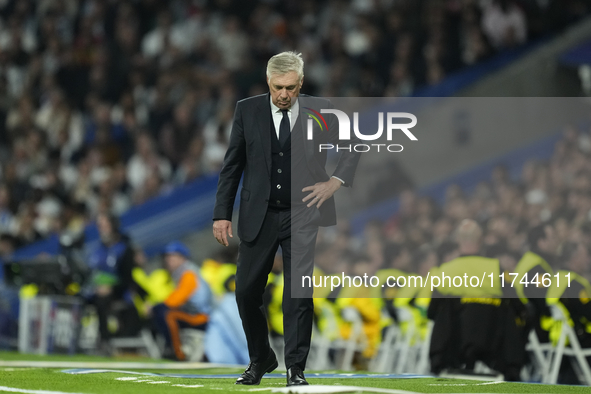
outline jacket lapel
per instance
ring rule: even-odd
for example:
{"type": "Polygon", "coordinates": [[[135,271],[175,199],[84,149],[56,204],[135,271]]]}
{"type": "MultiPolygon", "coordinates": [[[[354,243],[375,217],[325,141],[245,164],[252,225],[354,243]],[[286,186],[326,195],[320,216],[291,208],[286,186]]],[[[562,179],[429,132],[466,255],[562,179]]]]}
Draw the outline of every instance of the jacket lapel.
{"type": "Polygon", "coordinates": [[[303,139],[304,145],[304,150],[307,162],[310,163],[314,160],[314,141],[307,138],[307,128],[308,114],[303,112],[303,110],[306,105],[306,95],[300,95],[299,104],[299,114],[297,122],[301,130],[301,135],[303,139]]]}
{"type": "Polygon", "coordinates": [[[319,162],[316,156],[318,141],[313,140],[318,137],[313,132],[313,139],[309,140],[307,137],[307,125],[309,117],[307,111],[304,111],[304,107],[311,106],[309,100],[306,95],[300,95],[301,100],[299,100],[299,114],[297,123],[299,123],[301,138],[303,139],[304,151],[308,168],[316,179],[325,181],[328,177],[323,167],[319,162]]]}
{"type": "Polygon", "coordinates": [[[271,139],[270,141],[271,120],[270,95],[265,95],[263,100],[258,103],[255,113],[259,115],[257,117],[258,127],[258,135],[260,139],[269,176],[271,172],[271,165],[272,161],[271,154],[271,139]]]}

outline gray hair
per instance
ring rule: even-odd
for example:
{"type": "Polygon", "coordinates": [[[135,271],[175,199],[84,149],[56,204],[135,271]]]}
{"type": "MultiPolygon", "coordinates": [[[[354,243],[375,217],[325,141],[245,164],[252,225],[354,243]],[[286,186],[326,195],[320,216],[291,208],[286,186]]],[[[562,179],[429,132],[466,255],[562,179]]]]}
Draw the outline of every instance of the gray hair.
{"type": "Polygon", "coordinates": [[[294,51],[286,51],[273,56],[269,60],[267,64],[266,74],[269,79],[273,75],[282,75],[293,71],[297,72],[300,82],[303,77],[303,72],[304,62],[301,54],[294,51]]]}

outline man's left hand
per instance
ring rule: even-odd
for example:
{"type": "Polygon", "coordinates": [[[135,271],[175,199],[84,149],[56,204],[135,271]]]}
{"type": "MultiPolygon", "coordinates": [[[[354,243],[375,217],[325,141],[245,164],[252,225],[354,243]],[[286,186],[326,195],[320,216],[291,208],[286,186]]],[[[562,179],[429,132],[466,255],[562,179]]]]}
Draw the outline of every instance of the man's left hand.
{"type": "Polygon", "coordinates": [[[323,203],[327,200],[342,186],[342,182],[334,177],[325,182],[319,182],[312,186],[309,186],[302,189],[303,192],[311,192],[301,201],[305,202],[310,201],[307,205],[307,207],[311,207],[316,205],[319,209],[323,203]]]}

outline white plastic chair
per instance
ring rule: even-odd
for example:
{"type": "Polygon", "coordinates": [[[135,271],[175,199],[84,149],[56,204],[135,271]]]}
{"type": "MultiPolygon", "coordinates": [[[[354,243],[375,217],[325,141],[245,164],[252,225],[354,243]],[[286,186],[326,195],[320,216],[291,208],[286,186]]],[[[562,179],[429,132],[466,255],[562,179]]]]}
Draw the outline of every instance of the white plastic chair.
{"type": "Polygon", "coordinates": [[[151,358],[156,359],[161,359],[161,353],[151,333],[148,329],[142,329],[138,337],[133,337],[112,338],[110,341],[110,346],[115,353],[122,349],[144,349],[151,358]]]}
{"type": "Polygon", "coordinates": [[[526,346],[526,351],[531,353],[533,357],[534,365],[537,376],[542,380],[546,379],[549,375],[551,361],[553,349],[552,343],[541,343],[534,329],[532,329],[529,334],[528,338],[528,342],[526,346]]]}
{"type": "Polygon", "coordinates": [[[400,333],[399,328],[394,324],[393,324],[385,328],[383,338],[376,355],[371,361],[369,369],[373,372],[388,373],[393,371],[394,360],[396,356],[394,346],[400,333]]]}
{"type": "MultiPolygon", "coordinates": [[[[348,339],[344,339],[340,338],[336,339],[331,339],[325,336],[318,330],[314,326],[309,359],[308,363],[311,369],[317,370],[338,369],[348,371],[353,370],[353,361],[355,353],[363,351],[367,343],[367,339],[363,330],[363,324],[362,319],[358,311],[354,308],[344,308],[342,311],[342,318],[351,324],[351,333],[348,339]],[[336,350],[340,357],[333,364],[330,360],[329,354],[331,350],[336,350]]],[[[331,319],[330,315],[325,317],[331,319]]],[[[335,326],[337,323],[333,318],[335,326]]]]}
{"type": "Polygon", "coordinates": [[[181,330],[180,329],[181,348],[183,352],[187,358],[187,361],[196,362],[202,361],[205,350],[204,345],[205,332],[206,331],[192,328],[186,328],[181,330]]]}
{"type": "Polygon", "coordinates": [[[552,304],[551,309],[553,318],[562,323],[560,336],[557,345],[553,349],[551,356],[551,364],[549,373],[547,374],[547,378],[543,380],[543,383],[556,384],[563,357],[568,356],[574,357],[573,364],[577,368],[581,378],[587,385],[591,385],[591,370],[587,361],[586,357],[591,355],[591,348],[585,349],[581,347],[574,329],[569,325],[567,316],[564,313],[558,306],[552,304]],[[565,346],[568,339],[570,347],[565,346]]]}
{"type": "Polygon", "coordinates": [[[429,354],[431,337],[434,324],[432,321],[428,321],[427,332],[424,338],[420,340],[423,342],[420,345],[420,352],[416,370],[414,372],[417,374],[428,374],[430,371],[430,363],[429,354]]]}
{"type": "Polygon", "coordinates": [[[308,364],[311,370],[327,370],[335,368],[331,363],[329,353],[331,346],[331,340],[320,332],[314,324],[313,328],[310,352],[308,360],[308,364]]]}

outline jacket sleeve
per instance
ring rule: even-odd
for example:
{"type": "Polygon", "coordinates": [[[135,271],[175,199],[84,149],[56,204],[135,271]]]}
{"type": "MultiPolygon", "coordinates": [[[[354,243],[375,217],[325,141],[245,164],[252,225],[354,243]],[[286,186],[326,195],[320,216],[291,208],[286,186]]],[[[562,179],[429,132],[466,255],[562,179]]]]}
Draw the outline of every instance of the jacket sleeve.
{"type": "Polygon", "coordinates": [[[231,220],[232,216],[235,198],[245,165],[246,161],[246,148],[242,117],[242,106],[239,101],[236,106],[229,144],[220,173],[213,216],[213,220],[231,220]]]}
{"type": "MultiPolygon", "coordinates": [[[[356,169],[361,155],[362,154],[351,149],[351,152],[344,150],[340,152],[339,160],[334,172],[331,176],[338,178],[344,182],[343,186],[352,187],[356,169]]],[[[353,134],[350,141],[339,141],[339,125],[336,116],[330,116],[328,126],[329,134],[328,138],[330,143],[337,145],[350,145],[352,146],[359,143],[359,139],[353,134]]],[[[334,108],[334,104],[330,103],[330,108],[334,108]]]]}

